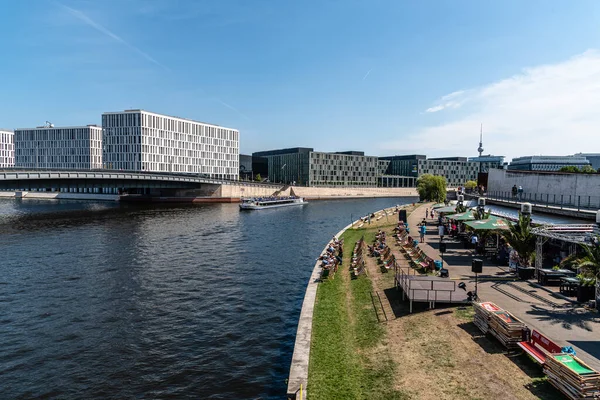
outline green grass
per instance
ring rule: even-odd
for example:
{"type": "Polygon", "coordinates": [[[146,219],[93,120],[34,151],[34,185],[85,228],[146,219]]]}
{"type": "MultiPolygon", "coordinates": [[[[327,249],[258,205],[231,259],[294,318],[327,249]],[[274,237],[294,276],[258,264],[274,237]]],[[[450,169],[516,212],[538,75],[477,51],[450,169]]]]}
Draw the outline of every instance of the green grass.
{"type": "Polygon", "coordinates": [[[377,229],[366,229],[349,230],[344,233],[344,263],[340,268],[334,279],[323,282],[318,289],[313,319],[313,328],[308,383],[308,394],[310,399],[408,399],[405,394],[393,388],[393,376],[395,367],[383,342],[385,335],[384,326],[378,322],[371,298],[373,288],[370,279],[363,274],[357,279],[350,279],[349,264],[355,243],[364,235],[366,243],[372,243],[377,229]]]}
{"type": "Polygon", "coordinates": [[[455,316],[459,319],[467,321],[473,321],[474,317],[474,308],[471,306],[467,306],[463,307],[459,307],[455,309],[455,316]]]}

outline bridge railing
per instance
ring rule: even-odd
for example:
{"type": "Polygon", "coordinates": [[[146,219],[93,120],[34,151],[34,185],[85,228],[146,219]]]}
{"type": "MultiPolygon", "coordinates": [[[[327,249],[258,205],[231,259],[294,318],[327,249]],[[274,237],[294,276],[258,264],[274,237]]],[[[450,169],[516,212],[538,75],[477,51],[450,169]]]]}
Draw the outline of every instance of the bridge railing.
{"type": "Polygon", "coordinates": [[[546,207],[554,207],[562,209],[589,210],[600,210],[600,196],[586,195],[580,195],[540,193],[519,193],[515,196],[511,191],[490,191],[486,193],[485,197],[489,199],[515,203],[519,203],[528,202],[535,206],[546,207]]]}
{"type": "Polygon", "coordinates": [[[88,173],[109,174],[133,174],[158,177],[200,180],[210,183],[219,184],[230,184],[265,187],[272,188],[279,188],[284,184],[245,181],[232,179],[208,177],[203,174],[192,173],[170,172],[137,171],[114,169],[87,169],[83,170],[67,169],[43,168],[16,168],[8,168],[0,169],[0,174],[7,173],[63,173],[67,174],[80,173],[84,174],[88,173]]]}

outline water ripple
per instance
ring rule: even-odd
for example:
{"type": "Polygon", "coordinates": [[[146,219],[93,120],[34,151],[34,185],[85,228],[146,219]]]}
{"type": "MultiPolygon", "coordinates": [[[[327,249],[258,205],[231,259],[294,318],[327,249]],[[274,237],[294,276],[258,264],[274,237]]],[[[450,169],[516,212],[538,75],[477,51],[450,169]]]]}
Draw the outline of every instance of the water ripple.
{"type": "Polygon", "coordinates": [[[381,199],[314,202],[304,207],[240,213],[236,205],[152,206],[26,200],[0,200],[0,277],[0,386],[3,398],[117,399],[132,398],[223,399],[281,399],[284,395],[298,317],[306,285],[316,257],[328,239],[353,218],[403,201],[398,199],[381,199]]]}

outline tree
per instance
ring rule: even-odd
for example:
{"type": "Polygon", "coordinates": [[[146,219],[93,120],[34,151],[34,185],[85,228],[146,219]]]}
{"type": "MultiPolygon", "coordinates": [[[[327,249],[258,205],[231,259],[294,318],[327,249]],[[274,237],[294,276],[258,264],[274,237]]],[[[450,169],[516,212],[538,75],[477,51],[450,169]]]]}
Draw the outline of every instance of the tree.
{"type": "Polygon", "coordinates": [[[586,165],[582,167],[580,171],[582,172],[580,173],[587,173],[585,174],[595,173],[597,172],[593,167],[589,165],[586,165]]]}
{"type": "MultiPolygon", "coordinates": [[[[600,251],[599,238],[595,237],[592,245],[581,244],[581,248],[584,250],[584,254],[580,256],[575,253],[561,261],[561,267],[568,267],[579,270],[579,274],[578,277],[583,278],[584,284],[590,286],[595,285],[596,299],[600,298],[600,251]]],[[[597,308],[600,309],[600,307],[597,303],[597,308]]]]}
{"type": "Polygon", "coordinates": [[[260,182],[262,179],[261,175],[260,174],[256,174],[255,178],[255,182],[256,181],[260,182]]]}
{"type": "Polygon", "coordinates": [[[420,200],[427,201],[432,201],[441,202],[445,200],[447,191],[446,179],[441,176],[434,176],[430,174],[424,174],[417,179],[417,191],[419,194],[420,200]]]}
{"type": "Polygon", "coordinates": [[[517,252],[519,259],[519,264],[526,266],[530,265],[535,254],[536,242],[536,236],[531,231],[531,216],[519,213],[519,221],[515,224],[509,224],[509,230],[503,232],[502,235],[508,244],[517,252]]]}
{"type": "Polygon", "coordinates": [[[558,171],[561,172],[578,173],[580,173],[581,172],[579,168],[575,166],[564,166],[558,171]]]}
{"type": "Polygon", "coordinates": [[[477,182],[470,180],[465,183],[465,188],[471,190],[477,187],[477,182]]]}

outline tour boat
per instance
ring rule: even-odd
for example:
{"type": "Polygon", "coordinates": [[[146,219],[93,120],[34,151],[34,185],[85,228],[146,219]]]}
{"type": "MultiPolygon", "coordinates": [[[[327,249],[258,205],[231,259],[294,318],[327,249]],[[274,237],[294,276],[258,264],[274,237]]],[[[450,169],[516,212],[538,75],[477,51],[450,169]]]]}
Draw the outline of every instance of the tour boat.
{"type": "Polygon", "coordinates": [[[291,206],[301,206],[307,203],[303,198],[297,197],[266,197],[264,198],[243,198],[239,208],[242,210],[254,210],[271,208],[291,206]]]}

